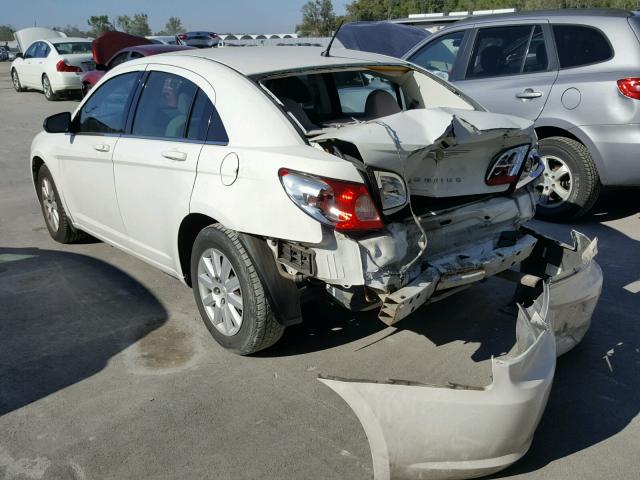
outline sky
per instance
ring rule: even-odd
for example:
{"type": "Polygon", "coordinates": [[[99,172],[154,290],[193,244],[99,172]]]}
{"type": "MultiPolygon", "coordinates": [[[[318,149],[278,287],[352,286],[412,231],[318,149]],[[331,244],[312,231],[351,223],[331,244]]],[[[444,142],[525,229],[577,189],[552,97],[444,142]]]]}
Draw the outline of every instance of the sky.
{"type": "MultiPolygon", "coordinates": [[[[121,14],[147,13],[151,29],[155,32],[162,29],[170,16],[179,16],[187,30],[206,30],[221,33],[289,33],[295,31],[295,26],[301,21],[301,9],[307,0],[136,0],[23,0],[10,2],[10,8],[0,8],[0,24],[8,24],[18,29],[30,26],[55,26],[76,25],[81,29],[88,28],[86,21],[91,15],[107,15],[112,19],[121,14]]],[[[345,10],[346,0],[334,0],[335,13],[342,14],[345,10]]]]}

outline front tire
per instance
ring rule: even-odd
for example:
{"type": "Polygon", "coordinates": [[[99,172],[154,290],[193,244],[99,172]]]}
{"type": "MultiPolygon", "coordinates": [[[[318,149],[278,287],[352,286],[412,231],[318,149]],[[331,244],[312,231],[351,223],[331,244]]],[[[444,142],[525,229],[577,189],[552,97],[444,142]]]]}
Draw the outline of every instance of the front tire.
{"type": "Polygon", "coordinates": [[[40,201],[42,211],[49,234],[56,241],[65,244],[74,242],[83,237],[83,233],[73,228],[70,220],[67,216],[61,201],[55,184],[47,167],[43,165],[38,172],[37,187],[38,197],[40,201]]]}
{"type": "Polygon", "coordinates": [[[14,68],[11,73],[12,79],[12,83],[16,92],[24,92],[25,90],[22,86],[17,72],[14,68]]]}
{"type": "Polygon", "coordinates": [[[601,190],[601,185],[595,164],[589,152],[585,146],[577,141],[566,137],[549,137],[539,141],[539,152],[546,169],[536,186],[538,199],[536,216],[540,219],[557,222],[577,220],[587,214],[596,202],[601,190]]]}
{"type": "Polygon", "coordinates": [[[57,99],[57,95],[54,93],[47,75],[45,74],[42,78],[42,85],[45,98],[49,101],[54,101],[57,99]]]}
{"type": "Polygon", "coordinates": [[[285,328],[275,318],[268,301],[263,284],[250,257],[241,242],[236,232],[225,228],[218,223],[203,229],[197,236],[193,246],[191,258],[191,276],[195,300],[204,323],[213,337],[222,347],[241,355],[248,355],[272,346],[281,338],[285,328]]]}

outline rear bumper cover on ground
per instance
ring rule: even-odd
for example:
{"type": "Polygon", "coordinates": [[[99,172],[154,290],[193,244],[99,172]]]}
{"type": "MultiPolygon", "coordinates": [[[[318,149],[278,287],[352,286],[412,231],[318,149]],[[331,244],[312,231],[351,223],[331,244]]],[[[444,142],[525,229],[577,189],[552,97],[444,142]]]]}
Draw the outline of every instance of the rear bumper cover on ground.
{"type": "Polygon", "coordinates": [[[596,241],[573,231],[574,246],[570,247],[538,235],[538,246],[522,269],[546,271],[541,289],[520,305],[516,326],[517,338],[515,354],[509,357],[493,358],[492,363],[493,382],[486,387],[432,386],[407,382],[380,382],[321,377],[321,381],[338,393],[351,407],[363,426],[371,447],[375,480],[472,478],[490,474],[505,468],[519,459],[527,452],[547,402],[556,366],[556,356],[564,353],[580,342],[586,332],[602,287],[602,272],[595,261],[596,241]]]}

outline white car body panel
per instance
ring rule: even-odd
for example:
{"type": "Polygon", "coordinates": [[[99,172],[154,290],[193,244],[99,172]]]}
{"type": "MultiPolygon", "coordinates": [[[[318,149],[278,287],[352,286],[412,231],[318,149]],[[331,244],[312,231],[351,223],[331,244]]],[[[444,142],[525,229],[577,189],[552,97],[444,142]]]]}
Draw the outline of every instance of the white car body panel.
{"type": "Polygon", "coordinates": [[[371,448],[375,480],[439,480],[474,478],[494,473],[514,463],[527,452],[547,402],[555,372],[556,358],[578,343],[585,333],[602,288],[602,271],[593,259],[596,253],[596,240],[591,241],[583,235],[573,232],[574,247],[564,246],[561,265],[547,265],[558,273],[544,283],[542,293],[527,307],[520,306],[516,326],[516,355],[492,359],[492,383],[484,387],[465,386],[452,383],[448,386],[434,386],[403,381],[374,382],[322,376],[318,379],[339,394],[351,407],[363,426],[371,448]],[[570,312],[565,308],[568,303],[572,305],[570,312]]]}

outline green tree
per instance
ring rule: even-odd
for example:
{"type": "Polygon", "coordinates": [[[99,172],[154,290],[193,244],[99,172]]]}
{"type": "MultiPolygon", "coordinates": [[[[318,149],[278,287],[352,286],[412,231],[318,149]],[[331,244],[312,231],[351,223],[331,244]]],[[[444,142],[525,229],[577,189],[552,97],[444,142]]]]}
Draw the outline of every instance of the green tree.
{"type": "Polygon", "coordinates": [[[13,27],[9,25],[0,25],[0,41],[13,41],[14,39],[13,33],[14,31],[13,27]]]}
{"type": "Polygon", "coordinates": [[[121,15],[116,18],[116,24],[119,30],[126,33],[131,33],[131,18],[127,15],[121,15]]]}
{"type": "Polygon", "coordinates": [[[138,13],[133,15],[131,22],[131,33],[135,35],[144,36],[151,35],[152,32],[148,23],[148,15],[145,13],[138,13]]]}
{"type": "Polygon", "coordinates": [[[309,0],[302,8],[302,24],[296,28],[302,36],[330,36],[336,27],[336,16],[333,9],[333,5],[331,0],[309,0]]]}
{"type": "Polygon", "coordinates": [[[136,13],[131,17],[127,15],[121,15],[116,18],[116,23],[120,31],[134,35],[143,36],[151,35],[151,30],[148,23],[148,15],[145,13],[136,13]]]}
{"type": "Polygon", "coordinates": [[[85,37],[89,35],[89,32],[84,31],[80,29],[77,25],[70,25],[68,24],[64,27],[53,27],[53,30],[64,32],[67,36],[72,37],[85,37]]]}
{"type": "Polygon", "coordinates": [[[89,32],[91,36],[97,37],[104,33],[104,32],[114,30],[114,26],[109,20],[108,16],[104,15],[98,16],[92,16],[86,21],[91,28],[90,32],[89,32]]]}
{"type": "Polygon", "coordinates": [[[180,17],[171,16],[168,20],[165,26],[164,32],[168,35],[175,35],[184,32],[184,28],[181,21],[180,17]]]}

